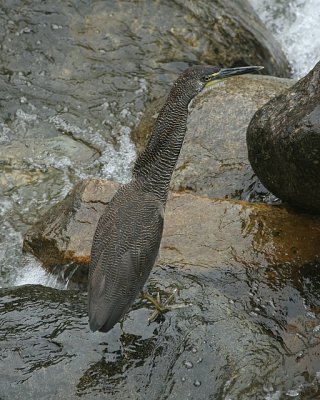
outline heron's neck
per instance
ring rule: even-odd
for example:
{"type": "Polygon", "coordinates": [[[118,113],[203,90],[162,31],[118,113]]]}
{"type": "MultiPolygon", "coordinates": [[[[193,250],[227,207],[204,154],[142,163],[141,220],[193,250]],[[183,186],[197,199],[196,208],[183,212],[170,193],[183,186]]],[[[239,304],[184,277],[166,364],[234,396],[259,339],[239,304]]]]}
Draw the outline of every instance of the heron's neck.
{"type": "Polygon", "coordinates": [[[166,103],[162,109],[157,119],[146,147],[142,154],[138,158],[134,166],[133,173],[135,179],[139,179],[142,183],[144,189],[157,195],[164,204],[168,194],[171,177],[177,161],[183,142],[186,131],[188,111],[188,105],[191,100],[183,96],[177,96],[170,94],[166,103]]]}

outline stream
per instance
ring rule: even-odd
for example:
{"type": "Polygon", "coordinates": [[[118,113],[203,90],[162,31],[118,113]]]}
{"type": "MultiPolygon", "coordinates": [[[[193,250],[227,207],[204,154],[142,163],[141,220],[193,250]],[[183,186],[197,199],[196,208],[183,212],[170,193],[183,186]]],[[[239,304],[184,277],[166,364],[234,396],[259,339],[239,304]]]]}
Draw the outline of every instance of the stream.
{"type": "MultiPolygon", "coordinates": [[[[161,265],[152,275],[147,287],[166,296],[176,285],[180,290],[179,301],[192,304],[176,313],[171,313],[147,326],[146,321],[151,308],[139,299],[123,321],[107,336],[88,332],[86,293],[78,290],[67,290],[67,282],[43,269],[39,261],[31,255],[22,252],[23,234],[53,205],[63,199],[72,187],[83,179],[93,177],[126,182],[131,178],[131,167],[136,157],[136,149],[130,134],[140,120],[148,101],[165,95],[179,72],[189,65],[178,48],[174,55],[168,46],[157,60],[149,56],[151,51],[156,52],[161,31],[154,42],[149,41],[151,33],[142,26],[143,35],[136,38],[121,17],[128,11],[116,2],[109,1],[107,14],[101,1],[86,2],[74,0],[62,5],[58,2],[36,1],[31,7],[29,1],[7,1],[0,5],[0,284],[2,298],[0,313],[0,340],[5,341],[0,358],[4,378],[0,384],[0,399],[71,399],[75,398],[150,399],[263,399],[267,400],[296,399],[316,399],[320,392],[319,345],[320,341],[319,298],[320,283],[317,265],[309,264],[299,268],[286,262],[278,268],[266,267],[241,269],[236,267],[190,270],[161,265]],[[106,18],[112,26],[104,34],[106,18]]],[[[320,58],[320,0],[250,0],[252,5],[261,19],[279,42],[290,64],[292,78],[299,79],[309,72],[320,58]]],[[[135,27],[139,20],[139,10],[134,10],[130,20],[135,27]]],[[[190,49],[189,59],[197,58],[190,49]]],[[[170,2],[164,2],[171,14],[170,2]]],[[[165,24],[165,13],[160,22],[165,24]]]]}

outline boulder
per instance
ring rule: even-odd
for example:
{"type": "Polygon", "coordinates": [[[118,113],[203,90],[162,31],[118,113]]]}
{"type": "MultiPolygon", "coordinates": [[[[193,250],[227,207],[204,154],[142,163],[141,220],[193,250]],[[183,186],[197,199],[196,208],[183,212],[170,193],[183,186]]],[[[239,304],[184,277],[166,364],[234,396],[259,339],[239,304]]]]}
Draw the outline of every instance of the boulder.
{"type": "MultiPolygon", "coordinates": [[[[246,129],[252,117],[257,110],[272,98],[280,94],[293,84],[293,80],[264,76],[252,75],[231,78],[213,86],[196,97],[191,104],[187,126],[187,131],[183,145],[171,183],[171,189],[175,191],[188,190],[213,197],[225,198],[226,197],[247,200],[270,200],[269,193],[261,184],[254,174],[247,157],[246,136],[246,129]]],[[[140,151],[143,147],[154,123],[155,119],[165,100],[159,99],[150,105],[137,128],[133,131],[132,136],[140,151]]]]}
{"type": "Polygon", "coordinates": [[[248,128],[247,137],[249,160],[255,172],[263,184],[273,193],[281,199],[299,207],[320,213],[320,186],[319,182],[320,172],[320,61],[308,75],[282,94],[272,100],[256,112],[248,128]]]}
{"type": "MultiPolygon", "coordinates": [[[[18,15],[5,3],[0,18],[0,35],[3,39],[3,48],[0,56],[4,80],[0,82],[0,87],[4,94],[0,100],[0,105],[4,106],[8,117],[14,115],[22,100],[24,108],[31,100],[38,113],[47,117],[57,114],[78,127],[71,132],[75,135],[82,136],[83,118],[89,119],[91,127],[97,122],[105,121],[107,127],[115,127],[120,112],[126,109],[123,122],[134,122],[137,110],[142,109],[151,85],[153,94],[167,91],[169,82],[190,63],[211,63],[232,66],[262,64],[270,75],[289,77],[289,66],[281,47],[259,18],[247,0],[220,1],[200,0],[195,5],[193,1],[151,1],[141,0],[134,2],[109,0],[88,5],[80,2],[76,7],[64,3],[58,4],[43,0],[36,10],[30,3],[23,6],[18,15]],[[106,113],[106,101],[109,107],[106,113]]],[[[60,128],[68,130],[67,126],[60,123],[60,128]]]]}
{"type": "MultiPolygon", "coordinates": [[[[255,266],[282,265],[288,262],[292,265],[300,266],[304,264],[317,261],[320,255],[319,243],[320,239],[320,218],[304,214],[298,214],[282,207],[228,200],[215,200],[190,194],[172,194],[168,200],[165,217],[165,225],[158,264],[174,265],[183,267],[206,267],[255,266]]],[[[113,196],[119,184],[113,182],[94,179],[88,179],[77,185],[63,201],[59,203],[46,213],[41,220],[28,231],[24,239],[24,249],[33,253],[50,270],[57,266],[80,266],[79,271],[68,278],[86,284],[92,239],[97,222],[106,204],[113,196]]]]}

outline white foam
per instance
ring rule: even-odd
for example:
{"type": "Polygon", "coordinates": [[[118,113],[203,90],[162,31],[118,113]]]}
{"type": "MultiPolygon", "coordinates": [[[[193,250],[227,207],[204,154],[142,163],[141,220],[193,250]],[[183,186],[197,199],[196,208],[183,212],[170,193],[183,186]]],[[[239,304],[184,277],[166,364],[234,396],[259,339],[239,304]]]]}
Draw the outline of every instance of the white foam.
{"type": "Polygon", "coordinates": [[[45,270],[38,261],[30,256],[26,256],[25,261],[25,265],[21,267],[13,283],[13,286],[19,286],[29,284],[38,284],[54,288],[64,289],[66,285],[58,280],[57,276],[50,273],[45,270]]]}
{"type": "MultiPolygon", "coordinates": [[[[117,139],[117,150],[113,144],[107,142],[100,131],[92,128],[84,129],[68,123],[59,116],[50,117],[49,121],[54,124],[56,128],[70,132],[76,136],[83,138],[100,149],[102,155],[94,162],[102,165],[100,177],[102,178],[114,180],[124,183],[130,179],[131,173],[131,165],[136,156],[136,150],[130,136],[131,128],[124,123],[131,113],[128,109],[124,109],[119,113],[119,118],[125,121],[118,122],[110,134],[117,139]]],[[[115,104],[105,102],[102,106],[109,109],[111,107],[115,104]]]]}
{"type": "MultiPolygon", "coordinates": [[[[47,272],[35,258],[30,255],[25,255],[21,254],[21,251],[23,240],[22,234],[14,229],[8,221],[4,221],[0,228],[0,235],[6,236],[6,241],[1,243],[0,252],[0,262],[1,276],[5,277],[5,279],[0,281],[0,287],[17,286],[28,284],[39,284],[56,288],[64,288],[66,284],[59,281],[57,276],[47,272]]],[[[7,205],[2,203],[0,205],[0,211],[7,209],[7,205]]]]}
{"type": "Polygon", "coordinates": [[[103,164],[102,171],[102,177],[106,179],[112,179],[121,182],[125,183],[130,179],[131,175],[131,170],[130,166],[136,157],[135,147],[130,138],[131,128],[126,126],[121,126],[119,130],[118,143],[118,151],[111,145],[107,145],[101,156],[99,160],[103,164]]]}
{"type": "Polygon", "coordinates": [[[16,111],[16,115],[17,119],[28,122],[32,121],[36,121],[38,118],[39,117],[35,114],[30,114],[25,112],[21,109],[19,109],[16,111]]]}
{"type": "Polygon", "coordinates": [[[286,0],[250,0],[251,4],[256,10],[261,19],[272,32],[282,47],[291,65],[294,78],[300,78],[306,75],[314,66],[320,58],[320,0],[292,0],[289,2],[286,0]]]}

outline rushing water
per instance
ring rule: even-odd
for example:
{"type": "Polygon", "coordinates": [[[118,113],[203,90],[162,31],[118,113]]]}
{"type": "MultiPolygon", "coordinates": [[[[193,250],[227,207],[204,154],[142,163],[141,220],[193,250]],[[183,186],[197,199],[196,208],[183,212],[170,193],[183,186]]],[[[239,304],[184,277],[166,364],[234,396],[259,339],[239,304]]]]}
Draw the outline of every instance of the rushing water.
{"type": "Polygon", "coordinates": [[[271,31],[280,43],[291,65],[294,78],[300,78],[307,74],[320,58],[320,0],[275,0],[271,1],[267,0],[250,0],[253,6],[262,20],[271,31]]]}

